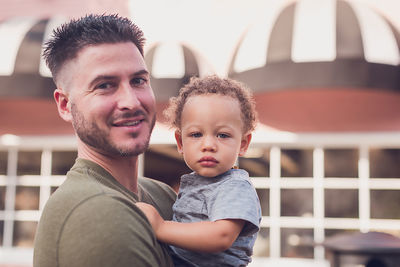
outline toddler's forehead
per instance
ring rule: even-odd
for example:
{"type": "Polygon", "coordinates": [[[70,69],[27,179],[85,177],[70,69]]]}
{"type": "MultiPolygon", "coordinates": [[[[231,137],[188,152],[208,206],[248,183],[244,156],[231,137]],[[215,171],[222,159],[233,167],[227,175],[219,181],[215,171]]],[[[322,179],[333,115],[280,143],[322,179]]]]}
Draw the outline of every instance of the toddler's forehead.
{"type": "MultiPolygon", "coordinates": [[[[214,114],[217,115],[220,113],[225,113],[230,111],[235,113],[240,112],[239,116],[235,116],[235,121],[239,119],[244,132],[245,125],[243,113],[239,100],[233,96],[216,93],[208,93],[204,94],[189,95],[186,100],[180,115],[180,124],[181,122],[180,129],[184,126],[182,125],[184,122],[183,117],[190,116],[189,114],[193,112],[193,110],[197,111],[201,110],[206,111],[215,110],[215,113],[212,113],[204,117],[205,119],[209,118],[212,119],[214,114]]],[[[188,121],[185,122],[188,123],[188,121]]]]}
{"type": "Polygon", "coordinates": [[[193,99],[199,98],[206,99],[205,102],[208,99],[213,100],[219,98],[232,100],[240,104],[239,100],[234,96],[233,95],[218,93],[202,93],[198,94],[192,94],[187,97],[184,105],[185,105],[189,102],[193,101],[193,99]]]}
{"type": "Polygon", "coordinates": [[[183,106],[182,114],[184,111],[185,113],[185,108],[189,107],[198,106],[198,108],[217,109],[218,109],[225,106],[230,106],[232,105],[232,101],[236,103],[239,108],[241,113],[242,113],[239,100],[233,96],[216,93],[208,93],[204,94],[197,94],[188,96],[183,106]],[[218,105],[214,105],[217,101],[218,105]],[[226,100],[228,101],[223,101],[226,100]]]}

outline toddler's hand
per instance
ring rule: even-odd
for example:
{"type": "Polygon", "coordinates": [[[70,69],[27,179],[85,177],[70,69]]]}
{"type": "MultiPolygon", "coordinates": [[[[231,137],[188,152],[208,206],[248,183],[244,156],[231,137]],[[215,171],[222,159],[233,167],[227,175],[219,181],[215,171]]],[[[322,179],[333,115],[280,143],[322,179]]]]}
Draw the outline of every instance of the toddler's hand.
{"type": "Polygon", "coordinates": [[[145,214],[157,236],[157,233],[159,228],[164,221],[157,211],[153,206],[143,202],[140,202],[136,203],[136,206],[141,209],[142,212],[145,213],[145,214]]]}

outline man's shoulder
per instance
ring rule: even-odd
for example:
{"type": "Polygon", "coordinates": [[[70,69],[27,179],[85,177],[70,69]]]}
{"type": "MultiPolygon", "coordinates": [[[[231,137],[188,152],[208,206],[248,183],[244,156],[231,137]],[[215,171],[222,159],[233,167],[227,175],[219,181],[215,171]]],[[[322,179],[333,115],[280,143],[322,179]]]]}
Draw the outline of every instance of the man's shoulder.
{"type": "Polygon", "coordinates": [[[175,191],[168,185],[155,179],[143,177],[139,177],[138,182],[140,187],[150,194],[151,196],[158,195],[168,197],[175,199],[176,195],[175,191]]]}
{"type": "MultiPolygon", "coordinates": [[[[145,260],[153,261],[155,257],[166,257],[161,247],[156,241],[151,228],[142,212],[136,207],[135,202],[130,200],[121,194],[100,193],[96,194],[90,194],[69,206],[59,217],[53,213],[39,224],[39,237],[36,242],[37,258],[38,262],[48,255],[52,247],[57,247],[56,257],[67,266],[83,266],[82,263],[90,262],[87,266],[130,266],[127,264],[139,260],[144,254],[149,258],[145,260]],[[148,250],[149,246],[155,246],[154,249],[148,250]],[[126,263],[121,264],[120,260],[126,263]]],[[[59,210],[65,208],[58,206],[59,210]]]]}
{"type": "Polygon", "coordinates": [[[156,191],[160,192],[160,191],[172,196],[175,194],[172,188],[168,185],[160,181],[150,178],[143,177],[139,177],[138,180],[139,185],[147,191],[156,191]]]}
{"type": "Polygon", "coordinates": [[[53,222],[51,224],[59,226],[67,224],[70,219],[74,218],[91,220],[91,217],[96,216],[98,210],[105,211],[110,215],[114,213],[121,212],[119,209],[125,207],[130,211],[135,204],[135,201],[116,191],[111,190],[96,183],[87,182],[79,186],[69,184],[72,182],[67,180],[64,184],[59,187],[52,195],[47,202],[43,212],[41,220],[45,223],[53,222]]]}
{"type": "Polygon", "coordinates": [[[142,201],[152,205],[156,208],[162,217],[166,220],[172,220],[172,206],[176,199],[176,194],[171,187],[166,184],[156,180],[149,178],[145,178],[141,177],[138,181],[140,190],[139,194],[141,197],[140,201],[142,201]]]}
{"type": "MultiPolygon", "coordinates": [[[[121,195],[105,193],[93,183],[77,187],[68,180],[54,193],[47,202],[40,219],[35,239],[35,258],[36,266],[54,266],[55,261],[68,262],[67,258],[72,254],[88,252],[85,247],[90,247],[92,243],[101,241],[96,238],[104,238],[104,240],[109,240],[114,237],[119,239],[127,235],[114,230],[116,222],[125,222],[125,224],[118,225],[118,229],[126,232],[126,229],[122,229],[123,226],[128,227],[130,223],[136,225],[144,223],[144,217],[140,215],[139,211],[135,209],[133,201],[129,201],[121,195]],[[48,265],[44,265],[43,262],[52,262],[48,265]],[[77,246],[76,243],[82,243],[82,246],[77,246]],[[69,255],[69,256],[64,258],[63,255],[69,255]],[[78,251],[74,250],[79,247],[78,251]],[[68,249],[60,249],[64,247],[68,249]]],[[[97,248],[101,250],[104,248],[97,248]]]]}

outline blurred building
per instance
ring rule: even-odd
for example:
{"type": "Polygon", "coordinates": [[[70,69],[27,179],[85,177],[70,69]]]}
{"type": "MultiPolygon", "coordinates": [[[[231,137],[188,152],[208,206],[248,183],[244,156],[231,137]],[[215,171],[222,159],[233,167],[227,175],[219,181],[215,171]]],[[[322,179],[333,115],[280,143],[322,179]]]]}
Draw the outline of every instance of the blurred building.
{"type": "MultiPolygon", "coordinates": [[[[300,0],[271,5],[259,23],[252,25],[230,49],[234,52],[223,76],[239,80],[251,87],[255,94],[260,121],[247,156],[239,159],[239,166],[249,172],[257,189],[263,209],[262,227],[255,249],[255,257],[282,258],[302,258],[322,261],[325,257],[321,244],[325,238],[340,232],[377,230],[400,235],[400,72],[400,31],[385,17],[361,1],[327,0],[300,0]]],[[[49,196],[63,181],[76,156],[76,145],[71,126],[59,119],[52,95],[54,85],[48,71],[40,57],[42,43],[48,38],[53,28],[70,18],[90,13],[118,13],[125,16],[130,16],[127,0],[112,1],[96,0],[86,1],[36,0],[24,1],[24,9],[19,1],[3,0],[4,4],[0,12],[0,52],[2,60],[0,64],[0,263],[25,263],[29,265],[35,229],[40,216],[40,212],[49,196]]],[[[216,72],[211,61],[183,36],[181,41],[150,43],[146,50],[145,59],[152,75],[151,80],[160,114],[168,101],[191,76],[202,76],[216,72]]],[[[150,150],[141,158],[141,174],[167,182],[177,190],[180,175],[189,171],[176,149],[172,132],[162,123],[164,119],[160,116],[151,140],[150,150]]]]}

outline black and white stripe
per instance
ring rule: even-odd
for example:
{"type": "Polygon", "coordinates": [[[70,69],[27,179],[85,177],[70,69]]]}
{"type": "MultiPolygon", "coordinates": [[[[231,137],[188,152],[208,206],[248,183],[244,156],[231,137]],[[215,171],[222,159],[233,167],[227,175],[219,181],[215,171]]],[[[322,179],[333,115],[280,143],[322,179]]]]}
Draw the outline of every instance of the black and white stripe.
{"type": "Polygon", "coordinates": [[[176,42],[160,42],[151,46],[151,48],[146,52],[145,57],[146,64],[151,74],[151,84],[157,100],[163,102],[168,100],[172,96],[176,96],[183,85],[187,83],[192,76],[202,77],[213,72],[211,66],[192,48],[187,45],[176,42]]]}
{"type": "Polygon", "coordinates": [[[400,71],[399,67],[400,57],[399,49],[400,41],[400,36],[398,32],[389,21],[362,3],[338,0],[301,0],[282,7],[266,11],[265,21],[254,26],[247,32],[240,41],[231,62],[229,70],[229,76],[247,83],[254,91],[266,91],[293,88],[355,87],[400,90],[400,71]]]}
{"type": "Polygon", "coordinates": [[[55,17],[51,19],[38,19],[22,17],[8,20],[0,23],[0,43],[3,45],[0,54],[1,61],[0,66],[0,97],[14,97],[18,96],[25,97],[51,97],[55,86],[52,80],[51,75],[41,56],[42,46],[44,42],[48,39],[53,29],[62,23],[64,19],[55,17]]]}
{"type": "MultiPolygon", "coordinates": [[[[50,71],[45,64],[41,55],[43,45],[48,39],[52,33],[53,29],[65,22],[65,18],[55,17],[48,19],[42,19],[22,17],[12,19],[0,22],[0,42],[2,46],[0,53],[0,97],[33,97],[46,98],[51,97],[55,86],[52,80],[50,71]]],[[[161,42],[151,46],[144,57],[151,74],[151,81],[157,100],[162,101],[166,100],[170,97],[176,95],[180,88],[189,80],[191,76],[199,76],[214,72],[211,67],[202,56],[187,45],[176,42],[161,42]]]]}

